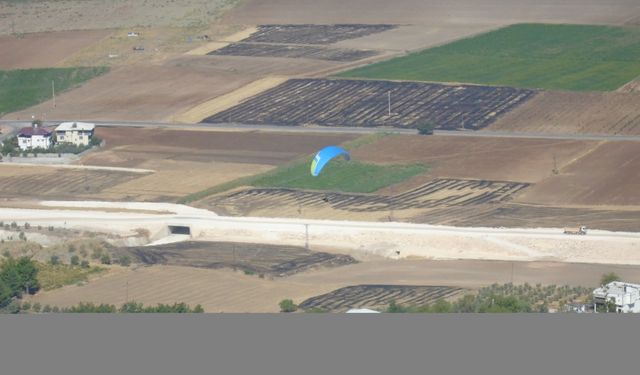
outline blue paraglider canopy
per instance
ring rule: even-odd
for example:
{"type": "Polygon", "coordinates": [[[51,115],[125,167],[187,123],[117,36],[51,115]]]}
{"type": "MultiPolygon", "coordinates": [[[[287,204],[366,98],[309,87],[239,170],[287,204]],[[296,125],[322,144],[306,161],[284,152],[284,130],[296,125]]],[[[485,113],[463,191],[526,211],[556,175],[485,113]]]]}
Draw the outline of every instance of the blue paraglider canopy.
{"type": "Polygon", "coordinates": [[[342,155],[344,156],[345,160],[350,160],[350,155],[347,151],[340,147],[336,146],[328,146],[319,151],[316,155],[312,162],[310,170],[313,176],[318,176],[324,167],[329,161],[337,156],[342,155]]]}

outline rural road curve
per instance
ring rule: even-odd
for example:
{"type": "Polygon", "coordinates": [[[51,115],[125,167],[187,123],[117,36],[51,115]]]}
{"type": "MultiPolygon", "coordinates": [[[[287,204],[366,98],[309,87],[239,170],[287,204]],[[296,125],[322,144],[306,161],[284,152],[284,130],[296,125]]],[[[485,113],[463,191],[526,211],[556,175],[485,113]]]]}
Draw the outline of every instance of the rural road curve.
{"type": "MultiPolygon", "coordinates": [[[[154,128],[196,130],[201,129],[225,131],[253,131],[276,132],[305,132],[341,134],[371,134],[383,132],[398,134],[417,134],[416,129],[389,128],[377,127],[372,128],[358,127],[328,127],[316,126],[312,127],[292,126],[235,124],[231,123],[213,124],[204,123],[196,124],[184,124],[160,122],[132,121],[90,121],[101,127],[119,127],[154,128]]],[[[553,134],[541,133],[507,132],[460,130],[436,130],[433,135],[440,136],[479,137],[500,138],[527,138],[569,140],[620,141],[640,141],[640,136],[589,134],[553,134]]],[[[31,122],[25,121],[0,120],[0,124],[4,124],[16,128],[28,126],[31,122]]],[[[76,121],[74,120],[61,120],[59,121],[46,121],[44,126],[50,126],[66,121],[76,121]]],[[[1,140],[3,135],[0,135],[1,140]]]]}
{"type": "Polygon", "coordinates": [[[0,208],[0,220],[7,222],[17,222],[111,233],[130,236],[135,228],[146,228],[152,235],[151,241],[157,241],[169,235],[168,225],[190,226],[193,240],[263,243],[281,245],[310,246],[315,249],[332,249],[374,254],[390,258],[414,256],[433,259],[485,259],[521,261],[548,260],[567,262],[634,264],[640,265],[640,233],[591,230],[584,236],[562,234],[562,229],[550,228],[497,228],[440,226],[423,224],[344,221],[279,218],[235,217],[217,216],[212,212],[179,205],[159,204],[134,207],[131,203],[43,202],[43,209],[0,208]],[[145,212],[113,212],[120,204],[123,210],[145,209],[145,212]],[[111,212],[98,211],[99,206],[111,208],[111,212]],[[157,209],[158,214],[148,213],[157,209]]]}

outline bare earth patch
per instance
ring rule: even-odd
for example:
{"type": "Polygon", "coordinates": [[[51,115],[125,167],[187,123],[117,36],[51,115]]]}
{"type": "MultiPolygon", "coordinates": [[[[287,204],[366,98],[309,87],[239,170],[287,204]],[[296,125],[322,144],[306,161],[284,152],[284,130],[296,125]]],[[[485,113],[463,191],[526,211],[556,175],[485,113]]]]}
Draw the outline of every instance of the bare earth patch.
{"type": "Polygon", "coordinates": [[[88,30],[84,31],[73,31],[51,32],[28,34],[20,37],[12,36],[0,36],[0,69],[22,69],[52,67],[58,67],[63,60],[83,49],[95,43],[111,34],[112,30],[88,30]]]}

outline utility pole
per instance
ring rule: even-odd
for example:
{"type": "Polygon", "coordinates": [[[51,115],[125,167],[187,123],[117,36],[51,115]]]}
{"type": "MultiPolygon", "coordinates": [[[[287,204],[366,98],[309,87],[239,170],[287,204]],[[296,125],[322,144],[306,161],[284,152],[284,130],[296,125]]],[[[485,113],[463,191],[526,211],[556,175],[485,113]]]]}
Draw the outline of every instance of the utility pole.
{"type": "Polygon", "coordinates": [[[513,286],[514,276],[514,262],[512,262],[511,265],[512,266],[511,269],[511,283],[513,286]]]}
{"type": "Polygon", "coordinates": [[[53,104],[53,108],[57,107],[56,106],[55,97],[55,85],[54,80],[51,81],[52,87],[52,92],[53,104]]]}

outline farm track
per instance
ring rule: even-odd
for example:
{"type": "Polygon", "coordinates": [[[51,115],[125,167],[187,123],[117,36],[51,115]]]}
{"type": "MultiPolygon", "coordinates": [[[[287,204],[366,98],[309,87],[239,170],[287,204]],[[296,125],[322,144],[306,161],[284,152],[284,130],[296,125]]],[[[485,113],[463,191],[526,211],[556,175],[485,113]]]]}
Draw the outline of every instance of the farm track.
{"type": "Polygon", "coordinates": [[[399,304],[408,305],[423,306],[434,302],[439,299],[449,298],[461,293],[463,289],[454,287],[442,286],[422,286],[400,285],[359,285],[341,288],[326,294],[310,298],[302,302],[299,307],[303,309],[319,309],[323,311],[334,312],[343,312],[352,308],[363,308],[384,309],[393,301],[399,304]]]}
{"type": "Polygon", "coordinates": [[[310,46],[301,46],[273,44],[233,43],[209,53],[207,55],[230,56],[263,57],[298,58],[304,58],[322,60],[345,62],[350,62],[360,60],[378,55],[379,53],[375,51],[367,50],[341,49],[310,46]]]}
{"type": "Polygon", "coordinates": [[[202,120],[207,123],[234,123],[280,125],[294,126],[304,124],[331,126],[371,127],[388,126],[403,128],[414,128],[423,122],[433,122],[438,129],[452,130],[457,129],[481,129],[494,122],[501,115],[509,111],[535,95],[536,91],[532,90],[501,87],[433,84],[429,83],[333,79],[292,79],[274,88],[268,90],[236,106],[202,120]],[[389,96],[391,100],[391,116],[389,116],[389,96]]]}
{"type": "Polygon", "coordinates": [[[302,206],[308,209],[318,209],[329,206],[334,209],[352,212],[376,212],[394,210],[419,209],[427,209],[456,206],[463,207],[499,203],[510,199],[513,195],[530,186],[528,183],[474,180],[445,179],[437,178],[415,189],[394,196],[305,191],[301,190],[278,188],[253,188],[239,191],[217,198],[213,198],[210,202],[211,206],[234,207],[244,207],[248,201],[253,208],[264,208],[273,209],[285,206],[302,206]]]}
{"type": "Polygon", "coordinates": [[[286,25],[259,25],[257,31],[247,38],[242,40],[242,42],[278,43],[295,44],[331,44],[339,41],[361,37],[390,30],[397,27],[393,25],[381,24],[374,25],[362,24],[345,24],[327,25],[301,24],[297,25],[291,24],[286,25]]]}

